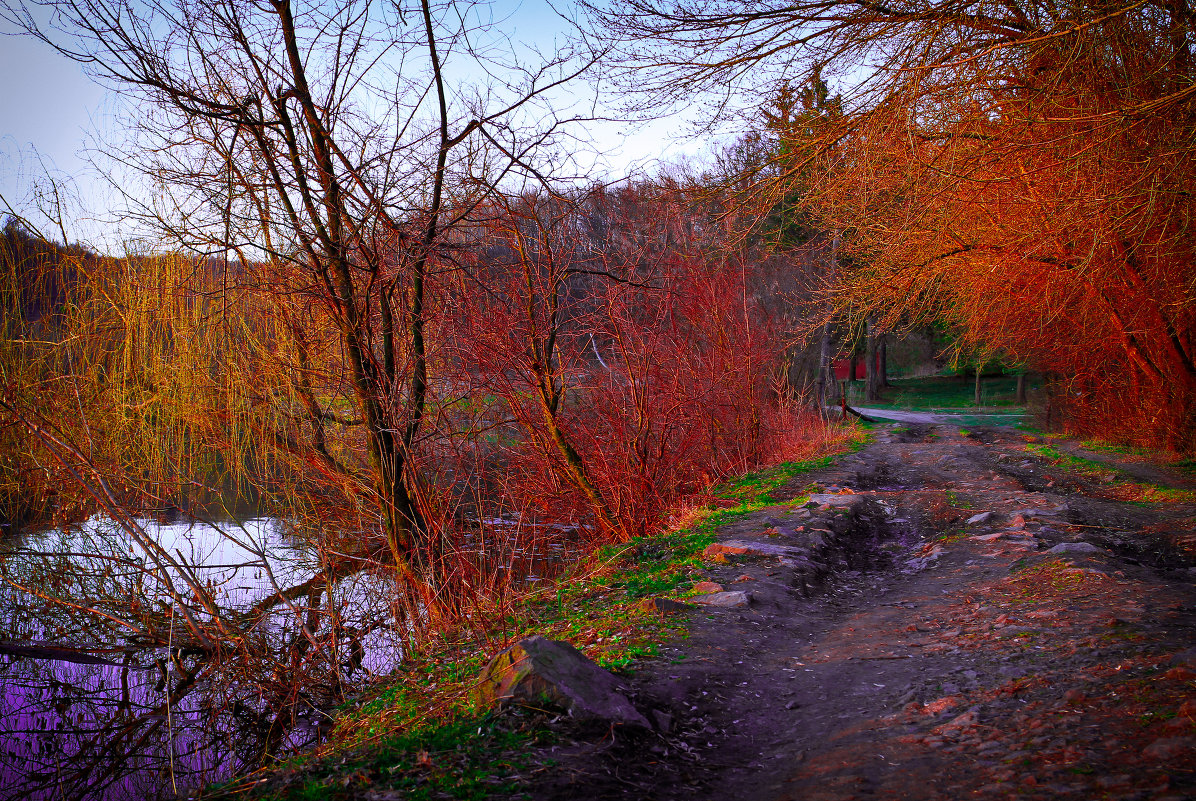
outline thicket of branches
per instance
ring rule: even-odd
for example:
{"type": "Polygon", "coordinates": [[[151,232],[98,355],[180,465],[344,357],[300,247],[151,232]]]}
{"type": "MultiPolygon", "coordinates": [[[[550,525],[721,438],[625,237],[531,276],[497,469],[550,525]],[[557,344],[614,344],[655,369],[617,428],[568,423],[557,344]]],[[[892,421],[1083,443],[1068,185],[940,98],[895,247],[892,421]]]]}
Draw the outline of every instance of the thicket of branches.
{"type": "MultiPolygon", "coordinates": [[[[757,249],[725,250],[716,210],[678,186],[647,184],[615,191],[596,190],[569,195],[532,192],[478,204],[441,251],[426,286],[427,422],[406,453],[430,544],[425,556],[437,582],[407,586],[410,615],[431,607],[451,615],[493,581],[470,544],[472,535],[505,513],[526,524],[525,534],[547,525],[581,546],[654,532],[677,502],[722,477],[778,456],[800,456],[802,445],[778,455],[778,442],[802,416],[784,393],[782,324],[767,282],[770,261],[757,249]]],[[[115,259],[50,246],[12,226],[7,250],[4,428],[15,464],[5,474],[7,521],[33,524],[41,510],[69,521],[95,511],[141,514],[174,507],[220,517],[237,504],[277,515],[334,557],[325,567],[332,577],[392,559],[369,472],[369,430],[352,401],[344,345],[334,324],[301,292],[278,291],[298,281],[284,266],[171,256],[115,259]],[[36,303],[19,286],[58,285],[36,303]],[[40,511],[12,505],[29,498],[40,499],[40,511]],[[246,274],[269,275],[271,280],[244,281],[246,274]]]]}

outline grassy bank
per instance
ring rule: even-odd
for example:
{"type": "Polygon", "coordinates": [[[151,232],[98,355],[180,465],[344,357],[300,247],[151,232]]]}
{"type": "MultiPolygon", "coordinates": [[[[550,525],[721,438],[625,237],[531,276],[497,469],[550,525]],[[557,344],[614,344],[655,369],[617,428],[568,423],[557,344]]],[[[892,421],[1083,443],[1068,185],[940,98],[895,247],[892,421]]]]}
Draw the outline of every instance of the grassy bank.
{"type": "MultiPolygon", "coordinates": [[[[1049,465],[1061,467],[1106,486],[1105,496],[1118,500],[1142,503],[1188,503],[1196,501],[1196,490],[1169,487],[1136,479],[1117,465],[1091,459],[1073,453],[1065,453],[1050,445],[1044,444],[1026,445],[1026,451],[1045,460],[1049,465]]],[[[1124,458],[1130,451],[1145,461],[1146,451],[1115,446],[1105,446],[1098,443],[1085,443],[1086,447],[1096,450],[1105,450],[1124,458]]],[[[1155,454],[1152,459],[1157,463],[1164,463],[1163,455],[1155,454]]],[[[1186,472],[1181,462],[1179,472],[1186,472]]]]}
{"type": "MultiPolygon", "coordinates": [[[[418,655],[404,661],[401,670],[338,711],[332,733],[320,749],[205,792],[203,798],[334,799],[358,798],[367,791],[394,793],[410,799],[452,798],[477,799],[515,792],[529,772],[543,767],[528,763],[529,748],[553,737],[543,713],[515,711],[499,715],[473,709],[470,697],[475,680],[490,657],[507,644],[532,633],[571,642],[599,664],[617,672],[632,671],[637,661],[655,657],[662,642],[685,635],[685,619],[661,616],[643,603],[652,596],[685,598],[702,575],[701,553],[724,522],[777,502],[773,492],[830,463],[834,454],[803,462],[790,462],[739,477],[714,489],[700,507],[678,511],[667,533],[600,549],[557,580],[510,602],[504,615],[444,632],[418,655]]],[[[857,427],[847,430],[839,452],[862,445],[867,434],[857,427]]]]}

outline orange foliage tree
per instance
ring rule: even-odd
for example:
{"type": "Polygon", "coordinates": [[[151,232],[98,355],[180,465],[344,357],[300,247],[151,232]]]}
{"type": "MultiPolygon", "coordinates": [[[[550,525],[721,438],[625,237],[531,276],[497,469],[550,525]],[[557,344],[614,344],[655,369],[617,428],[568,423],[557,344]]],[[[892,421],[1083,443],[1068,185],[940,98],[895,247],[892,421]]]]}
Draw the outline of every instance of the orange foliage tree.
{"type": "Polygon", "coordinates": [[[1054,405],[1071,428],[1192,450],[1196,445],[1196,348],[1191,186],[1196,185],[1196,82],[1189,44],[1196,16],[1189,3],[1159,0],[1119,5],[1013,0],[1009,2],[794,3],[712,4],[649,0],[616,0],[592,9],[626,58],[658,67],[657,82],[634,79],[658,98],[692,91],[702,80],[746,90],[718,95],[759,107],[760,96],[777,96],[775,77],[799,84],[832,75],[848,89],[839,118],[816,127],[793,125],[779,131],[781,175],[763,195],[765,211],[793,198],[827,230],[842,232],[843,254],[862,268],[841,271],[834,293],[840,309],[887,327],[934,319],[955,324],[970,351],[996,353],[1044,372],[1053,380],[1054,405]],[[681,47],[687,58],[670,58],[681,47]]]}
{"type": "Polygon", "coordinates": [[[825,223],[851,232],[846,247],[864,267],[848,274],[838,292],[861,314],[875,313],[893,324],[943,319],[961,331],[960,346],[972,352],[997,353],[1045,373],[1051,381],[1053,405],[1072,430],[1190,450],[1196,446],[1196,244],[1189,229],[1193,207],[1189,188],[1196,180],[1192,101],[1173,97],[1192,75],[1176,74],[1176,53],[1165,47],[1169,39],[1141,18],[1115,20],[1086,31],[1004,52],[996,65],[978,57],[949,71],[922,70],[921,81],[890,97],[851,132],[838,169],[809,195],[825,223]]]}

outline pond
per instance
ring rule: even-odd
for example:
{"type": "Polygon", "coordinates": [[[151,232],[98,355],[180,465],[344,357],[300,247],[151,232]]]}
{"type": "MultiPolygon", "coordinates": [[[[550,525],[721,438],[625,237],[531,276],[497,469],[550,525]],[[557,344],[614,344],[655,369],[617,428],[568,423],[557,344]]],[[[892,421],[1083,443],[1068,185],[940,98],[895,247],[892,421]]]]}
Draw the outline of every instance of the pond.
{"type": "Polygon", "coordinates": [[[0,566],[0,797],[31,799],[168,799],[318,741],[327,727],[329,709],[343,698],[347,684],[392,671],[402,657],[402,637],[388,604],[393,595],[386,572],[370,562],[331,558],[292,536],[278,520],[260,519],[233,524],[167,523],[137,519],[119,524],[98,516],[75,528],[43,532],[4,546],[0,566]]]}

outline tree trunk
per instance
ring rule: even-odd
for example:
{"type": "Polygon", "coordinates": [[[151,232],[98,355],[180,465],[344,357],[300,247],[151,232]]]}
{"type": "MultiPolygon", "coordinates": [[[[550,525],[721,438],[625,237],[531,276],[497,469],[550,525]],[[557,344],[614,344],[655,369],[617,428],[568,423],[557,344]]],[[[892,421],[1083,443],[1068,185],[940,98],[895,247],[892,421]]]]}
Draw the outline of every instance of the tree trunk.
{"type": "Polygon", "coordinates": [[[982,396],[982,386],[981,382],[982,372],[982,367],[978,364],[975,369],[975,379],[974,402],[977,407],[981,406],[982,396]]]}
{"type": "Polygon", "coordinates": [[[879,359],[880,387],[891,387],[892,385],[888,379],[887,362],[887,335],[882,333],[878,338],[879,359]]]}
{"type": "Polygon", "coordinates": [[[828,383],[832,392],[834,392],[835,384],[831,363],[831,351],[832,325],[828,322],[823,327],[820,349],[816,397],[817,395],[817,404],[820,412],[825,409],[829,400],[833,397],[828,391],[828,383]]]}
{"type": "Polygon", "coordinates": [[[1020,405],[1024,405],[1027,403],[1026,390],[1026,373],[1023,371],[1017,375],[1015,402],[1020,405]]]}
{"type": "Polygon", "coordinates": [[[865,365],[865,399],[868,403],[880,400],[880,380],[878,366],[878,339],[875,329],[875,324],[873,320],[869,319],[866,324],[865,365]]]}

